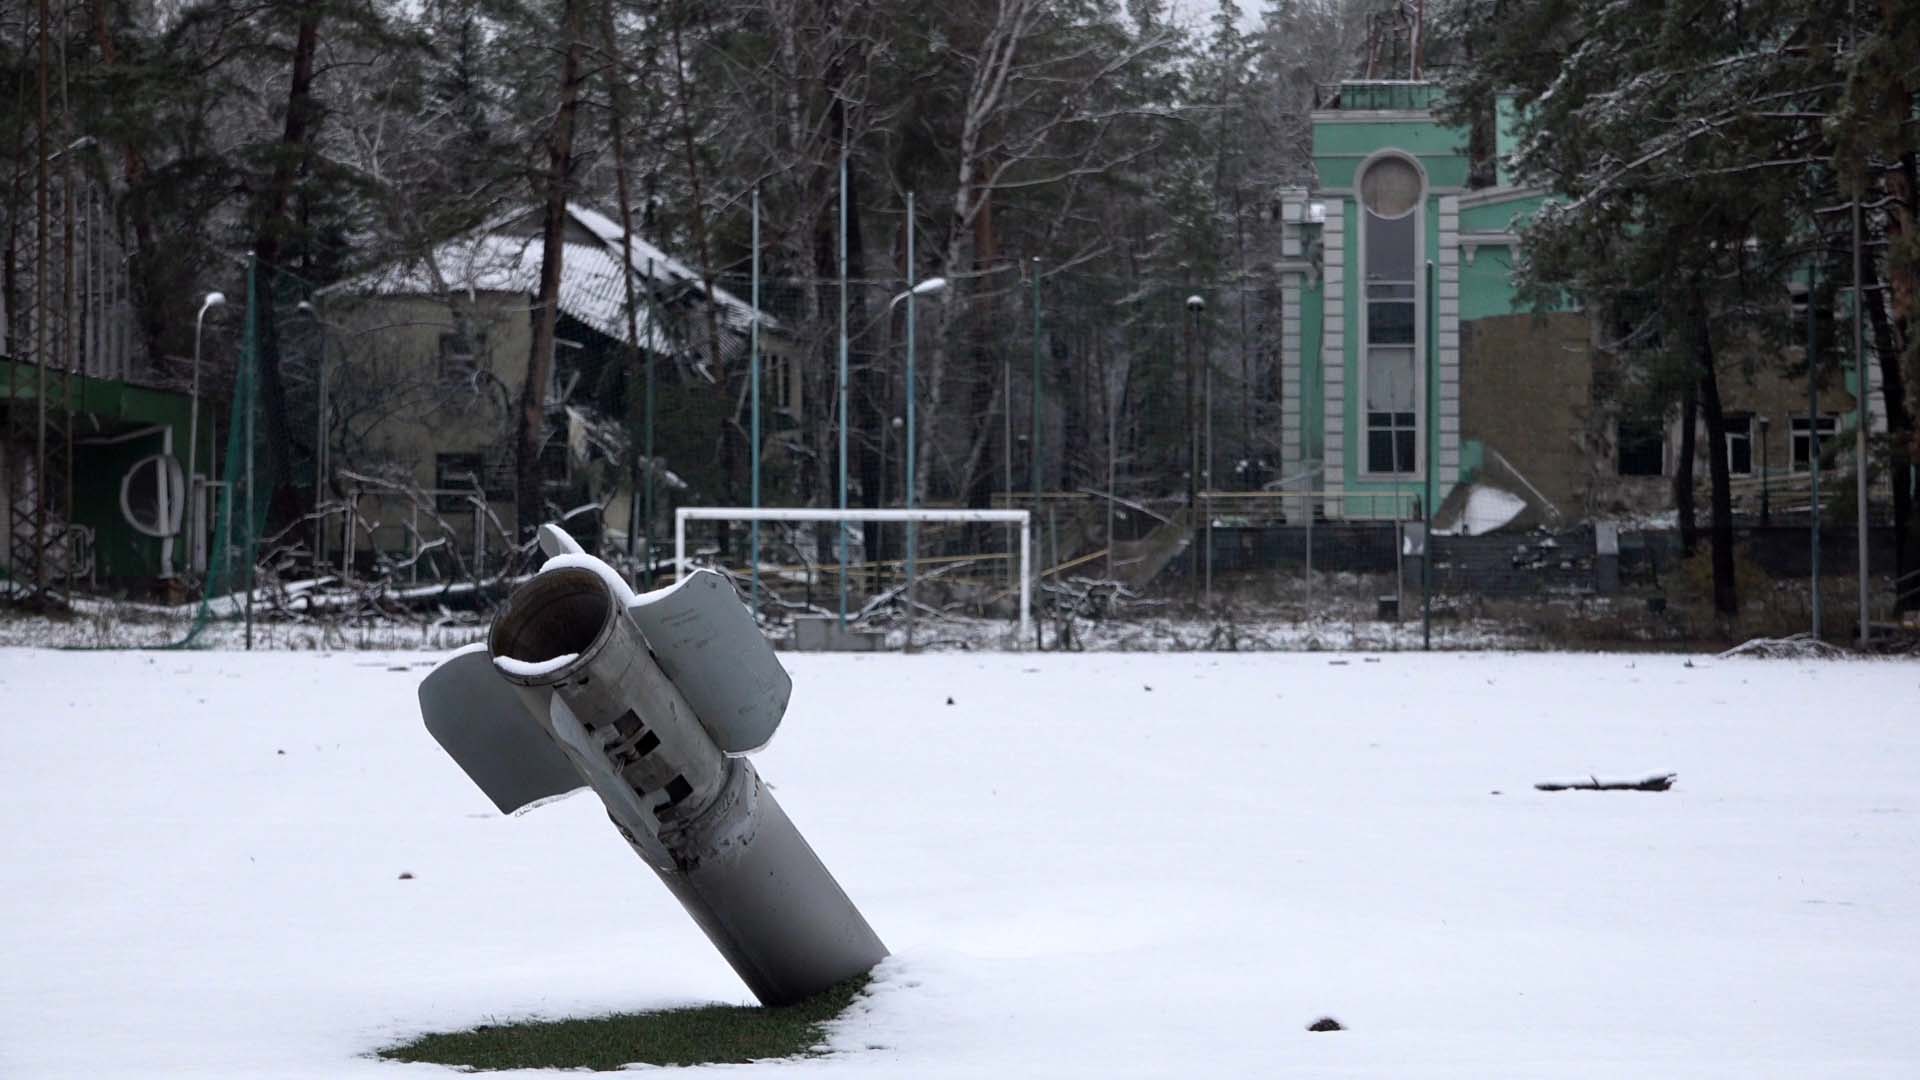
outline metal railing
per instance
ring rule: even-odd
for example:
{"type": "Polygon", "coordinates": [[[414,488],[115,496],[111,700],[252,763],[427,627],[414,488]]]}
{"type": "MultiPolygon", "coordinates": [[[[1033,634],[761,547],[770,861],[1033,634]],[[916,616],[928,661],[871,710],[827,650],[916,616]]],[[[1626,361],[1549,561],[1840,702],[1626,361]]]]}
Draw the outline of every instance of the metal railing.
{"type": "MultiPolygon", "coordinates": [[[[1217,490],[1197,492],[1194,504],[1202,520],[1214,520],[1225,527],[1257,527],[1305,524],[1310,516],[1320,522],[1348,520],[1386,522],[1420,519],[1421,485],[1410,481],[1400,490],[1338,486],[1280,491],[1217,490]]],[[[1054,492],[994,492],[989,499],[995,508],[1066,509],[1099,504],[1111,498],[1119,505],[1167,522],[1187,505],[1184,496],[1134,500],[1113,497],[1094,491],[1054,492]]]]}

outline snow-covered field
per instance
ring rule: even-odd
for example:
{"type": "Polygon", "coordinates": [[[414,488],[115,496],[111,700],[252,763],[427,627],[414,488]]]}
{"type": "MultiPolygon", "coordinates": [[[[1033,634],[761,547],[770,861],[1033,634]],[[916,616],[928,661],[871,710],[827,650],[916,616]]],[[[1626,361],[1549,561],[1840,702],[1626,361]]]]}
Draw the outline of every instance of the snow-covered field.
{"type": "MultiPolygon", "coordinates": [[[[824,1058],[753,1066],[754,1073],[819,1077],[1898,1077],[1920,1077],[1920,663],[1699,660],[1647,655],[948,655],[785,657],[797,684],[786,727],[758,763],[784,805],[896,954],[824,1058]],[[1668,793],[1536,793],[1537,779],[1680,774],[1668,793]],[[1307,1033],[1326,1014],[1351,1030],[1307,1033]]],[[[421,730],[413,690],[431,661],[421,654],[0,653],[0,1077],[337,1077],[448,1074],[367,1056],[408,1034],[498,1020],[749,999],[744,989],[585,794],[514,819],[501,818],[421,730]]]]}

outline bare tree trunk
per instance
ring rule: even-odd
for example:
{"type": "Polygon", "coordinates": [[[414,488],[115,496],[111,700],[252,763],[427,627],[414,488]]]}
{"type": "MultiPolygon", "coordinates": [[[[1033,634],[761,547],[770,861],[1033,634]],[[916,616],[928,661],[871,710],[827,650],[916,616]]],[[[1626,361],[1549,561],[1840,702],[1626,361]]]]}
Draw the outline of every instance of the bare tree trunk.
{"type": "MultiPolygon", "coordinates": [[[[853,468],[861,488],[859,504],[868,508],[879,508],[882,483],[883,454],[879,453],[887,438],[884,403],[887,383],[882,362],[862,363],[850,376],[850,407],[855,413],[849,444],[853,468]]],[[[850,288],[848,324],[855,331],[869,324],[863,286],[867,273],[858,172],[849,153],[848,180],[848,276],[855,284],[850,288]]],[[[882,525],[868,522],[862,531],[868,559],[881,557],[882,525]]]]}
{"type": "Polygon", "coordinates": [[[566,39],[562,55],[557,113],[547,138],[548,166],[543,179],[544,197],[541,274],[528,365],[518,404],[515,442],[516,496],[516,533],[524,541],[539,524],[544,512],[544,489],[540,455],[546,434],[547,385],[551,377],[563,260],[572,149],[582,74],[584,0],[564,0],[562,31],[566,39]]]}
{"type": "MultiPolygon", "coordinates": [[[[715,298],[714,264],[704,201],[703,181],[683,50],[683,34],[688,4],[681,0],[673,17],[671,38],[676,95],[680,116],[679,132],[690,187],[691,229],[697,253],[706,302],[704,308],[709,361],[722,398],[730,401],[729,376],[720,345],[718,305],[715,298]]],[[[735,414],[730,414],[727,422],[719,425],[716,433],[723,502],[735,502],[731,495],[735,485],[735,441],[733,434],[735,414]]],[[[723,528],[719,534],[722,555],[727,554],[730,532],[723,528]]]]}
{"type": "MultiPolygon", "coordinates": [[[[1883,185],[1891,201],[1887,211],[1886,250],[1890,253],[1887,277],[1892,295],[1892,311],[1898,339],[1906,354],[1907,415],[1920,414],[1920,349],[1915,348],[1915,322],[1920,316],[1920,251],[1915,251],[1917,219],[1920,215],[1920,161],[1912,142],[1912,112],[1915,102],[1915,87],[1909,81],[1912,68],[1886,72],[1889,81],[1887,130],[1906,133],[1906,145],[1882,148],[1897,165],[1883,174],[1883,185]]],[[[1911,7],[1900,0],[1881,0],[1880,7],[1885,26],[1891,30],[1904,27],[1912,20],[1911,7]]],[[[1920,459],[1920,431],[1915,431],[1908,449],[1913,459],[1920,459]]]]}
{"type": "MultiPolygon", "coordinates": [[[[1890,131],[1908,131],[1908,144],[1898,155],[1895,167],[1883,174],[1883,185],[1890,201],[1886,214],[1887,290],[1870,293],[1876,318],[1876,346],[1879,353],[1889,436],[1889,470],[1895,517],[1896,581],[1913,570],[1920,559],[1913,550],[1914,505],[1909,486],[1914,462],[1920,461],[1920,430],[1914,419],[1920,408],[1920,347],[1916,347],[1916,320],[1920,315],[1920,237],[1916,230],[1920,209],[1920,158],[1911,145],[1910,114],[1915,99],[1908,72],[1888,72],[1892,93],[1888,94],[1890,131]]],[[[1898,0],[1880,0],[1886,27],[1900,27],[1912,17],[1898,0]]],[[[1910,590],[1899,611],[1920,609],[1920,591],[1910,590]]]]}
{"type": "MultiPolygon", "coordinates": [[[[1889,260],[1889,283],[1892,295],[1896,340],[1901,346],[1899,356],[1905,389],[1906,413],[1910,418],[1920,413],[1920,347],[1916,347],[1917,325],[1920,321],[1920,253],[1915,253],[1920,241],[1920,175],[1920,155],[1910,149],[1900,156],[1898,168],[1887,174],[1887,191],[1894,201],[1888,212],[1887,251],[1899,254],[1889,260]]],[[[1909,425],[1908,452],[1911,460],[1920,460],[1920,431],[1909,425]]]]}
{"type": "MultiPolygon", "coordinates": [[[[25,197],[26,125],[24,110],[20,110],[13,148],[13,160],[16,164],[9,181],[9,191],[6,209],[7,227],[3,265],[0,269],[0,302],[8,313],[6,338],[0,345],[11,358],[25,355],[24,335],[26,322],[21,316],[23,309],[21,284],[19,278],[19,250],[21,235],[21,223],[28,218],[24,204],[25,197]]],[[[20,99],[25,100],[25,68],[23,64],[20,99]]]]}
{"type": "Polygon", "coordinates": [[[1683,554],[1689,556],[1694,552],[1697,542],[1697,529],[1694,496],[1694,468],[1696,448],[1697,381],[1689,380],[1684,388],[1680,411],[1680,445],[1675,467],[1673,486],[1683,554]]]}
{"type": "MultiPolygon", "coordinates": [[[[983,334],[979,328],[999,326],[993,297],[976,297],[970,306],[972,331],[964,345],[971,366],[963,373],[968,396],[962,416],[1001,417],[1010,410],[1011,365],[1005,355],[1006,344],[993,333],[983,334]]],[[[995,462],[1002,464],[1001,475],[1011,468],[1011,449],[1003,446],[1001,455],[993,454],[996,432],[1005,432],[990,422],[972,428],[969,450],[956,479],[955,490],[968,506],[985,507],[990,506],[995,462]]],[[[998,255],[991,192],[976,192],[974,215],[970,232],[973,270],[986,271],[998,255]]]]}
{"type": "Polygon", "coordinates": [[[1713,344],[1705,313],[1701,311],[1696,330],[1697,361],[1700,365],[1699,398],[1706,426],[1710,480],[1711,551],[1714,607],[1718,614],[1730,618],[1738,614],[1739,609],[1733,557],[1733,534],[1730,477],[1724,412],[1718,386],[1713,344]]]}
{"type": "MultiPolygon", "coordinates": [[[[991,192],[985,160],[989,128],[999,120],[1019,50],[1036,16],[1037,0],[999,0],[973,69],[963,112],[957,158],[953,214],[945,247],[943,267],[951,279],[974,264],[976,219],[989,203],[991,192]]],[[[951,329],[956,314],[962,310],[966,286],[956,279],[937,308],[928,358],[925,416],[932,446],[946,445],[940,435],[948,420],[945,407],[951,352],[951,329]]],[[[933,453],[919,458],[919,487],[927,492],[933,453]]],[[[963,492],[974,478],[960,477],[963,492]]]]}
{"type": "MultiPolygon", "coordinates": [[[[626,377],[628,422],[633,421],[634,383],[643,379],[644,351],[638,328],[638,303],[635,290],[632,250],[633,224],[631,190],[626,149],[624,121],[627,103],[626,72],[617,34],[613,0],[606,0],[602,8],[602,36],[613,65],[610,74],[608,124],[615,169],[617,209],[620,216],[624,321],[630,346],[630,367],[626,377]]],[[[637,554],[638,533],[650,533],[652,522],[640,520],[649,507],[642,507],[642,468],[650,481],[655,463],[640,460],[643,449],[640,439],[630,437],[628,460],[630,513],[623,527],[627,534],[626,550],[629,555],[637,554]]],[[[644,553],[649,576],[652,563],[652,551],[644,553]]]]}
{"type": "MultiPolygon", "coordinates": [[[[152,214],[143,189],[147,165],[138,146],[130,139],[121,142],[126,182],[130,197],[126,201],[126,208],[133,227],[136,242],[129,269],[132,280],[138,284],[135,299],[139,327],[147,357],[158,360],[163,351],[160,338],[165,316],[163,299],[153,281],[153,272],[158,254],[155,249],[152,214]]],[[[119,65],[118,50],[110,29],[104,0],[92,2],[92,28],[103,66],[109,70],[119,65]]]]}
{"type": "MultiPolygon", "coordinates": [[[[1913,498],[1908,486],[1914,447],[1913,415],[1908,409],[1901,360],[1903,342],[1889,314],[1885,289],[1876,288],[1879,268],[1876,259],[1863,259],[1863,295],[1868,298],[1867,308],[1874,333],[1874,345],[1882,378],[1882,393],[1889,437],[1889,477],[1893,503],[1895,560],[1894,575],[1897,582],[1916,565],[1911,547],[1912,539],[1913,498]]],[[[1898,604],[1897,611],[1911,610],[1920,605],[1920,600],[1909,599],[1898,604]]]]}
{"type": "MultiPolygon", "coordinates": [[[[837,257],[837,219],[824,212],[815,218],[813,231],[816,286],[813,290],[820,361],[806,401],[808,409],[817,421],[807,427],[812,439],[813,498],[821,505],[837,506],[835,425],[839,423],[837,373],[838,264],[837,257]]],[[[823,563],[835,558],[838,531],[827,528],[814,529],[816,559],[823,563]]]]}
{"type": "MultiPolygon", "coordinates": [[[[318,4],[302,4],[296,29],[286,114],[279,152],[258,206],[255,222],[254,253],[259,268],[254,282],[262,294],[254,309],[257,317],[255,351],[264,411],[266,474],[273,486],[270,507],[282,507],[278,494],[290,482],[291,442],[285,381],[280,367],[272,299],[285,240],[293,227],[288,212],[299,166],[303,160],[317,110],[311,92],[323,7],[318,4]]],[[[278,522],[282,515],[276,511],[271,519],[278,522]]]]}

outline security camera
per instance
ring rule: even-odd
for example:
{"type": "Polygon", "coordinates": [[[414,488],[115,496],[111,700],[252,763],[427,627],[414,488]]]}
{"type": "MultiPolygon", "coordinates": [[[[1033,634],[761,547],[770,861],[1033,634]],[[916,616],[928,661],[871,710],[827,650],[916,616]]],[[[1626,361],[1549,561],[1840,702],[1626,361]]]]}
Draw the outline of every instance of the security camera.
{"type": "Polygon", "coordinates": [[[1205,307],[1205,302],[1203,298],[1197,294],[1188,296],[1185,302],[1186,306],[1189,311],[1196,312],[1202,311],[1205,307]]]}

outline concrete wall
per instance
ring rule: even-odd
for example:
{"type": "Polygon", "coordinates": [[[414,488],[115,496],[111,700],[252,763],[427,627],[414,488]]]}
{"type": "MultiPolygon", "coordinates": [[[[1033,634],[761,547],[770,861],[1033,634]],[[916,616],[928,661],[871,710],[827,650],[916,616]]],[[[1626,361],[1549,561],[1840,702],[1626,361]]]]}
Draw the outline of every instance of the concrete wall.
{"type": "Polygon", "coordinates": [[[1481,465],[1476,479],[1533,500],[1495,455],[1496,450],[1570,521],[1586,511],[1592,459],[1588,436],[1592,418],[1592,353],[1587,319],[1583,315],[1562,313],[1546,315],[1504,315],[1462,321],[1462,437],[1481,444],[1481,465]]]}
{"type": "MultiPolygon", "coordinates": [[[[1789,376],[1780,369],[1788,362],[1784,358],[1758,365],[1752,373],[1724,372],[1719,380],[1725,413],[1747,413],[1770,420],[1765,457],[1774,473],[1786,473],[1791,467],[1791,418],[1808,415],[1808,388],[1804,376],[1789,376]]],[[[1821,415],[1836,415],[1846,450],[1852,449],[1852,415],[1857,399],[1835,379],[1819,388],[1821,415]]],[[[1757,421],[1753,433],[1753,465],[1757,475],[1763,458],[1757,421]]],[[[1704,477],[1706,468],[1704,422],[1699,427],[1699,454],[1697,472],[1704,477]]]]}
{"type": "MultiPolygon", "coordinates": [[[[1792,418],[1808,414],[1806,377],[1788,375],[1784,369],[1798,357],[1793,352],[1784,356],[1764,354],[1726,360],[1719,378],[1724,413],[1730,418],[1743,414],[1752,416],[1752,473],[1734,478],[1738,503],[1742,484],[1757,484],[1764,463],[1773,477],[1786,478],[1792,475],[1792,418]],[[1769,421],[1763,440],[1759,418],[1769,421]]],[[[1589,512],[1600,515],[1640,515],[1674,508],[1673,479],[1678,467],[1681,438],[1677,409],[1667,425],[1662,475],[1655,477],[1620,476],[1617,471],[1616,432],[1606,403],[1602,403],[1591,432],[1594,445],[1593,485],[1589,495],[1589,512]]],[[[1820,413],[1837,418],[1841,435],[1840,468],[1844,470],[1851,459],[1851,415],[1856,400],[1836,378],[1820,386],[1820,413]]],[[[1703,419],[1696,421],[1695,485],[1702,494],[1695,506],[1702,522],[1706,521],[1709,475],[1707,430],[1703,419]]],[[[1823,445],[1823,455],[1832,460],[1831,452],[1823,445]]]]}
{"type": "MultiPolygon", "coordinates": [[[[423,489],[435,486],[437,454],[470,453],[511,461],[515,401],[525,377],[533,330],[528,298],[520,293],[480,293],[455,302],[415,297],[337,299],[325,314],[338,330],[327,344],[333,410],[349,417],[345,434],[337,425],[332,435],[336,484],[340,470],[398,476],[423,489]],[[463,318],[485,338],[471,371],[442,371],[441,336],[454,333],[463,318]]],[[[372,535],[357,530],[359,541],[393,553],[409,551],[413,510],[410,498],[365,496],[354,509],[359,521],[379,523],[372,535]]],[[[441,512],[461,550],[470,553],[474,545],[474,512],[462,509],[441,512]]],[[[489,500],[490,509],[508,531],[515,529],[515,512],[510,489],[489,500]]],[[[339,552],[342,540],[336,523],[329,550],[339,552]]],[[[495,537],[486,540],[493,556],[499,555],[495,537]]]]}
{"type": "Polygon", "coordinates": [[[1338,110],[1313,113],[1313,152],[1320,191],[1351,193],[1359,164],[1381,148],[1393,147],[1418,158],[1433,188],[1461,189],[1467,181],[1468,162],[1464,152],[1467,140],[1466,129],[1442,126],[1424,112],[1338,110]]]}

